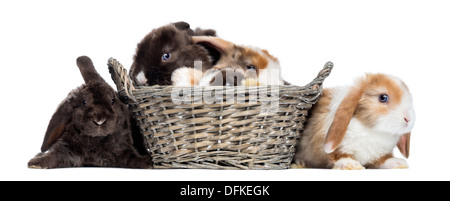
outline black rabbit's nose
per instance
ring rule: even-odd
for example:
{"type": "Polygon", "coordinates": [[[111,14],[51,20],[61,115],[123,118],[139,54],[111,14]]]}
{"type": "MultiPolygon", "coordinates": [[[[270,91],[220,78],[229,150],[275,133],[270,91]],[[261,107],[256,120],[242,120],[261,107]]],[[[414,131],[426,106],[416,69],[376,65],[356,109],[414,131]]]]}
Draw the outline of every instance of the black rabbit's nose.
{"type": "Polygon", "coordinates": [[[94,119],[93,122],[97,125],[99,126],[105,123],[106,119],[107,118],[103,118],[99,119],[94,119]]]}

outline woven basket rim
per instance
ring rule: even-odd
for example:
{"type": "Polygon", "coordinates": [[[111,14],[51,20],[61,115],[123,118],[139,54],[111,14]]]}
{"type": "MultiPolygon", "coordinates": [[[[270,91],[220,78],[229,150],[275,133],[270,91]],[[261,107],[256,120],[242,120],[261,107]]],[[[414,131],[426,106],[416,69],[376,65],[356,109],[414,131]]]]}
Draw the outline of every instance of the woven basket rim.
{"type": "MultiPolygon", "coordinates": [[[[241,89],[261,89],[269,87],[273,87],[274,85],[262,86],[181,86],[165,85],[143,86],[137,86],[132,80],[128,74],[127,70],[123,66],[117,59],[111,57],[107,63],[112,79],[117,87],[117,91],[124,91],[126,96],[131,100],[136,101],[136,97],[132,94],[135,91],[150,89],[175,88],[190,88],[215,89],[234,89],[235,91],[241,89]]],[[[334,66],[334,64],[330,61],[328,61],[314,79],[309,83],[303,86],[293,85],[275,85],[277,87],[284,89],[293,89],[293,90],[305,88],[315,88],[319,87],[321,90],[324,81],[330,74],[334,66]]]]}

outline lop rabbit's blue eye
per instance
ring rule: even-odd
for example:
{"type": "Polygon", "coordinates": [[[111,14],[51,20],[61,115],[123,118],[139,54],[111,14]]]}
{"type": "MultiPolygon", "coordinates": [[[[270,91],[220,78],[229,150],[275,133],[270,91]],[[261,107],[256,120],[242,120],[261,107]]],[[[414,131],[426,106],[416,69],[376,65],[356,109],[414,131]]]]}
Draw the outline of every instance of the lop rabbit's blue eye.
{"type": "Polygon", "coordinates": [[[383,103],[387,103],[389,100],[389,96],[386,94],[381,94],[380,96],[379,94],[378,100],[379,98],[379,102],[383,103]]]}
{"type": "Polygon", "coordinates": [[[164,61],[168,61],[170,59],[171,55],[170,53],[166,53],[162,55],[162,60],[164,61]]]}
{"type": "Polygon", "coordinates": [[[111,99],[111,104],[112,106],[115,102],[115,99],[113,99],[115,98],[111,99]]]}

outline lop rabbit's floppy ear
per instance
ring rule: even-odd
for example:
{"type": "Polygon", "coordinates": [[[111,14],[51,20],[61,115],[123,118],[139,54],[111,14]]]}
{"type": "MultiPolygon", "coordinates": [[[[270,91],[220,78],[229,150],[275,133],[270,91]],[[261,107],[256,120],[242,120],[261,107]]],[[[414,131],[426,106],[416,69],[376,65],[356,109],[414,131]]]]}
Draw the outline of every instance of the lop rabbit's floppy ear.
{"type": "Polygon", "coordinates": [[[410,147],[410,139],[411,133],[407,133],[407,134],[402,135],[399,140],[397,146],[400,151],[405,158],[407,158],[409,157],[410,147]]]}
{"type": "Polygon", "coordinates": [[[192,39],[194,43],[199,44],[204,44],[213,48],[221,53],[226,53],[231,52],[234,46],[234,44],[217,37],[207,36],[193,36],[192,39]]]}
{"type": "Polygon", "coordinates": [[[349,124],[356,110],[358,103],[362,96],[364,90],[360,89],[352,88],[345,98],[343,100],[339,106],[337,110],[330,128],[329,129],[325,141],[324,148],[326,153],[331,153],[335,151],[342,141],[346,133],[349,124]]]}
{"type": "Polygon", "coordinates": [[[101,82],[105,82],[103,78],[99,75],[97,71],[96,71],[92,61],[89,57],[85,56],[81,56],[77,58],[77,65],[79,68],[85,82],[86,83],[94,82],[97,81],[101,82]]]}
{"type": "Polygon", "coordinates": [[[53,115],[49,123],[44,139],[43,143],[41,147],[41,151],[44,152],[48,150],[61,136],[64,131],[67,124],[71,121],[73,108],[69,102],[69,100],[64,100],[60,105],[57,110],[53,115]]]}

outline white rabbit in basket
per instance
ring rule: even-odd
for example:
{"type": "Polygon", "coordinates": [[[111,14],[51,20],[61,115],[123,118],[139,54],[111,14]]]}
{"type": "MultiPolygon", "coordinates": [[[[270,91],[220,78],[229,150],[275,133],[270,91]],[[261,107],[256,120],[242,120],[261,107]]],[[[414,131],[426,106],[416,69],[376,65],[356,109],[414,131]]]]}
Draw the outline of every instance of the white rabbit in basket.
{"type": "Polygon", "coordinates": [[[324,89],[323,95],[313,108],[295,155],[293,167],[300,166],[312,168],[354,169],[377,168],[389,169],[400,168],[409,168],[406,160],[393,157],[393,149],[397,146],[404,157],[409,158],[409,144],[411,131],[415,122],[415,114],[410,91],[404,82],[395,77],[383,74],[367,74],[350,87],[324,89]]]}

